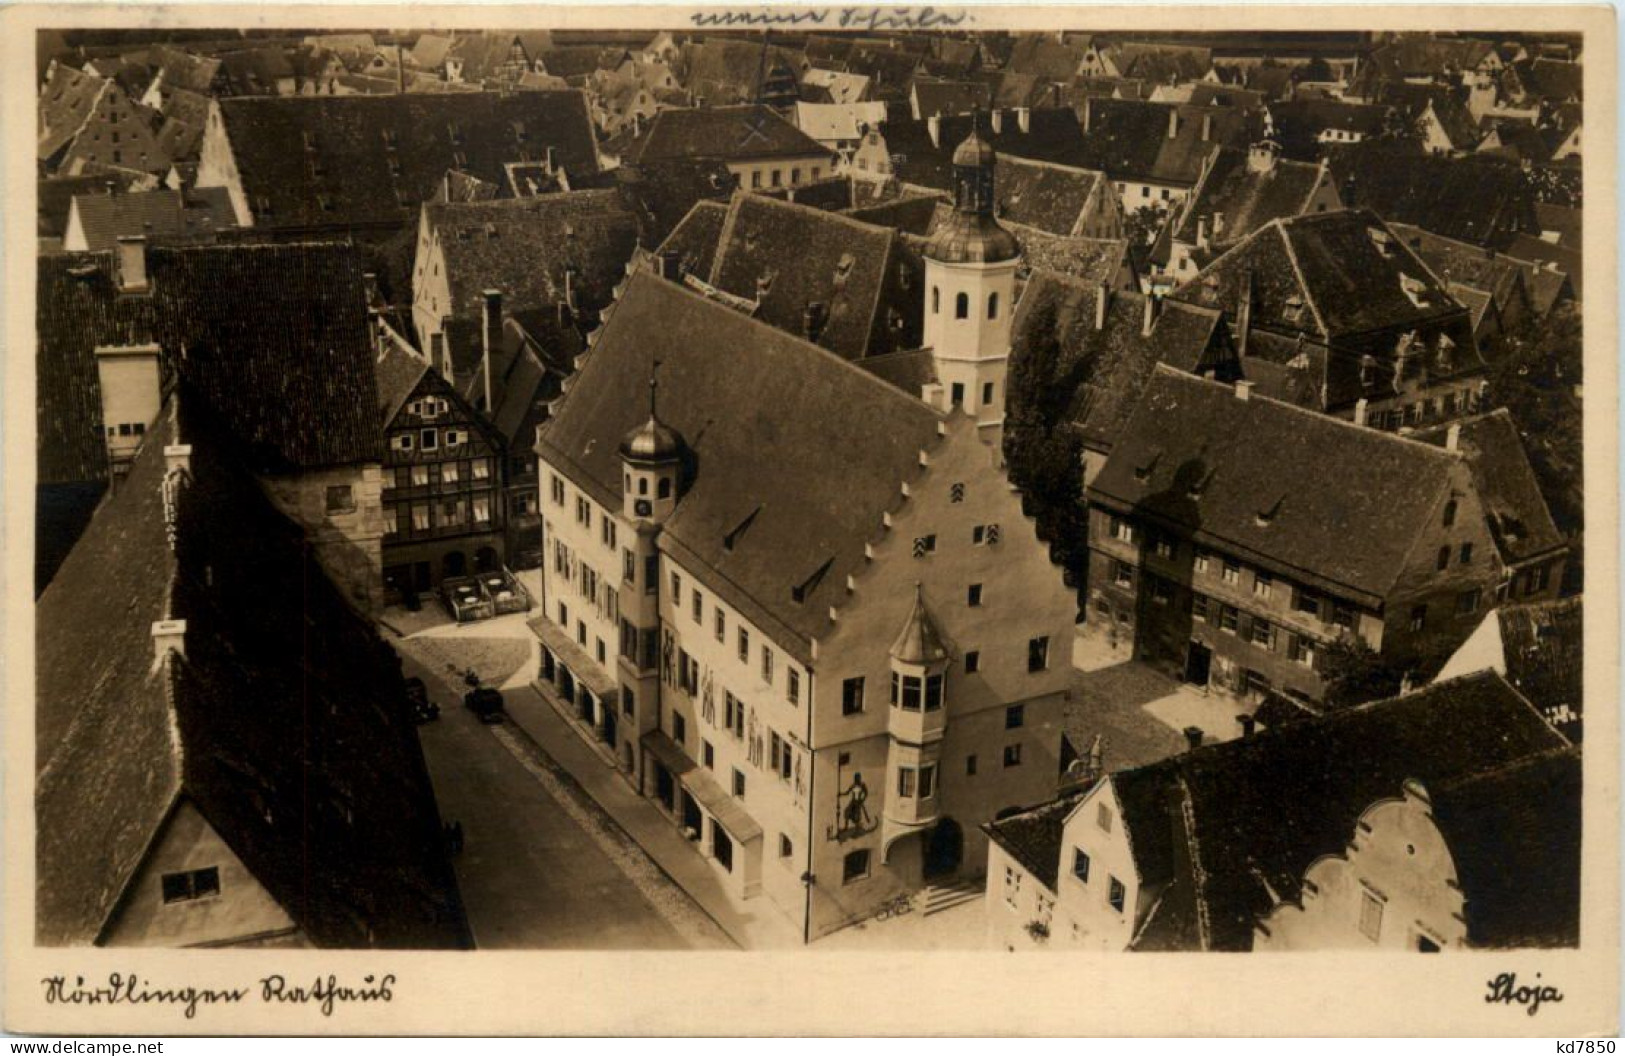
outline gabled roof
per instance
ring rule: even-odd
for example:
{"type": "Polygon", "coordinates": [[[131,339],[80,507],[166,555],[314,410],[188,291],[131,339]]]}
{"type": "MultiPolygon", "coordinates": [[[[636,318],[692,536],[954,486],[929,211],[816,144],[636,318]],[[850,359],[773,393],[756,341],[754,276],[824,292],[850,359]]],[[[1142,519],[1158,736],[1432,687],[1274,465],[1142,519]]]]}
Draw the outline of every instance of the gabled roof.
{"type": "Polygon", "coordinates": [[[776,65],[798,70],[801,64],[801,54],[789,49],[756,41],[713,37],[683,44],[679,66],[684,87],[697,99],[703,98],[707,107],[755,103],[770,72],[776,65]]]}
{"type": "Polygon", "coordinates": [[[631,208],[637,213],[640,221],[640,243],[646,247],[659,245],[687,215],[694,205],[702,201],[725,201],[737,184],[737,180],[720,160],[674,158],[665,160],[623,165],[614,170],[614,180],[631,208]]]}
{"type": "Polygon", "coordinates": [[[1534,230],[1534,194],[1518,165],[1485,155],[1455,159],[1425,154],[1414,141],[1377,140],[1333,149],[1329,157],[1345,206],[1370,208],[1387,220],[1417,225],[1441,235],[1479,245],[1502,247],[1514,232],[1534,230]]]}
{"type": "Polygon", "coordinates": [[[1511,306],[1517,298],[1523,295],[1522,270],[1518,264],[1491,250],[1434,234],[1413,225],[1390,223],[1390,228],[1428,267],[1434,274],[1447,282],[1479,290],[1494,297],[1503,310],[1511,306]]]}
{"type": "Polygon", "coordinates": [[[1023,248],[1023,265],[1035,273],[1048,272],[1074,279],[1093,288],[1104,282],[1115,288],[1132,284],[1133,268],[1128,240],[1079,237],[1055,237],[1024,227],[1015,227],[1012,231],[1023,248]],[[1126,278],[1128,282],[1119,282],[1120,275],[1126,278]]]}
{"type": "Polygon", "coordinates": [[[708,279],[711,273],[723,227],[730,211],[729,202],[701,201],[696,203],[687,215],[661,244],[658,251],[661,255],[674,254],[681,271],[708,279]]]}
{"type": "Polygon", "coordinates": [[[1438,446],[1446,445],[1452,428],[1459,428],[1458,450],[1464,455],[1485,508],[1489,530],[1504,563],[1512,565],[1560,550],[1566,543],[1552,519],[1510,411],[1504,407],[1458,423],[1419,430],[1412,434],[1416,440],[1438,446]]]}
{"type": "Polygon", "coordinates": [[[1086,99],[1087,110],[1086,148],[1080,164],[1105,171],[1113,180],[1131,179],[1180,184],[1196,184],[1218,148],[1244,135],[1254,122],[1246,112],[1226,107],[1196,107],[1113,99],[1086,99]],[[1168,134],[1172,122],[1174,135],[1168,134]]]}
{"type": "Polygon", "coordinates": [[[104,91],[111,85],[111,81],[72,68],[63,62],[52,68],[50,77],[40,91],[39,104],[37,156],[42,161],[52,157],[75,138],[91,116],[104,91]]]}
{"type": "Polygon", "coordinates": [[[395,341],[385,341],[383,350],[376,358],[375,365],[381,422],[385,428],[389,427],[405,402],[431,368],[427,360],[395,341]]]}
{"type": "Polygon", "coordinates": [[[1572,597],[1565,600],[1498,607],[1492,616],[1499,625],[1506,679],[1538,708],[1553,711],[1565,707],[1576,713],[1583,711],[1584,635],[1582,598],[1572,597]]]}
{"type": "Polygon", "coordinates": [[[425,70],[439,70],[443,65],[452,45],[452,38],[448,36],[424,33],[417,38],[410,52],[411,63],[425,70]]]}
{"type": "Polygon", "coordinates": [[[1063,851],[1065,822],[1080,800],[1079,795],[1070,795],[991,823],[984,827],[990,840],[1012,857],[1027,872],[1053,893],[1056,889],[1063,851]]]}
{"type": "MultiPolygon", "coordinates": [[[[1250,950],[1255,924],[1280,901],[1299,902],[1305,870],[1319,857],[1344,853],[1361,815],[1379,800],[1400,798],[1407,779],[1439,791],[1569,747],[1523,698],[1494,673],[1483,673],[1432,685],[1402,696],[1264,730],[1252,736],[1204,747],[1142,769],[1113,775],[1143,883],[1183,883],[1204,909],[1209,950],[1250,950]],[[1176,851],[1169,811],[1188,799],[1186,847],[1176,851]]],[[[1459,870],[1469,909],[1469,939],[1473,939],[1473,898],[1491,898],[1474,869],[1459,870]]],[[[1540,901],[1538,880],[1512,877],[1526,903],[1540,901]]],[[[1144,949],[1166,925],[1153,916],[1135,946],[1144,949]]],[[[1548,847],[1546,839],[1517,826],[1512,842],[1548,847]]],[[[1194,936],[1182,935],[1169,945],[1191,948],[1194,936]]],[[[1442,820],[1447,839],[1464,830],[1442,820]]],[[[1501,802],[1502,809],[1518,810],[1519,802],[1501,802]]],[[[1578,851],[1575,838],[1566,853],[1578,851]]]]}
{"type": "Polygon", "coordinates": [[[1146,298],[1140,293],[1107,288],[1104,328],[1095,327],[1104,280],[1087,283],[1049,272],[1035,271],[1029,280],[1012,323],[1012,370],[1027,360],[1040,369],[1049,355],[1054,357],[1044,384],[1066,408],[1065,418],[1089,446],[1101,451],[1110,448],[1121,432],[1160,362],[1180,371],[1194,371],[1203,365],[1216,342],[1222,340],[1220,312],[1170,303],[1154,319],[1150,334],[1145,333],[1146,298]]]}
{"type": "Polygon", "coordinates": [[[1536,279],[1548,273],[1555,272],[1566,276],[1577,299],[1583,299],[1582,275],[1583,263],[1582,248],[1550,243],[1532,234],[1518,234],[1506,248],[1507,255],[1516,260],[1539,266],[1539,270],[1533,274],[1536,279]]]}
{"type": "Polygon", "coordinates": [[[1461,457],[1435,447],[1257,396],[1242,400],[1234,388],[1159,365],[1088,492],[1090,501],[1144,515],[1190,533],[1198,543],[1253,556],[1262,564],[1317,586],[1325,584],[1373,605],[1389,596],[1417,538],[1430,522],[1453,480],[1465,483],[1466,474],[1456,472],[1461,457]]]}
{"type": "Polygon", "coordinates": [[[572,91],[474,92],[446,94],[232,98],[218,103],[249,206],[264,202],[270,211],[256,210],[255,227],[329,227],[350,224],[399,224],[415,218],[419,205],[436,197],[447,168],[458,168],[490,183],[505,184],[505,163],[545,159],[551,147],[555,165],[571,173],[590,174],[599,170],[590,119],[582,94],[572,91]]]}
{"type": "Polygon", "coordinates": [[[644,418],[644,392],[652,358],[660,358],[661,418],[687,438],[693,456],[687,488],[660,536],[660,546],[712,571],[711,584],[805,663],[811,662],[809,640],[827,631],[830,607],[845,598],[846,576],[864,564],[864,542],[880,529],[881,515],[897,501],[902,480],[919,471],[919,452],[935,444],[941,417],[933,409],[818,347],[644,271],[633,275],[537,443],[545,458],[606,504],[620,502],[621,471],[616,442],[644,418]]]}
{"type": "Polygon", "coordinates": [[[1555,103],[1583,100],[1583,66],[1579,63],[1537,57],[1531,62],[1519,65],[1518,70],[1524,84],[1533,94],[1555,103]]]}
{"type": "Polygon", "coordinates": [[[886,104],[877,102],[846,103],[842,104],[797,102],[795,112],[795,122],[799,129],[812,139],[820,141],[839,140],[857,140],[865,127],[874,127],[885,121],[887,112],[886,104]]]}
{"type": "Polygon", "coordinates": [[[1280,158],[1264,173],[1249,170],[1247,151],[1225,148],[1217,154],[1193,201],[1183,211],[1174,238],[1193,245],[1197,240],[1197,217],[1207,218],[1209,238],[1221,244],[1239,241],[1273,220],[1297,216],[1303,212],[1323,176],[1330,178],[1320,166],[1280,158]],[[1222,215],[1222,230],[1214,235],[1214,218],[1222,215]]]}
{"type": "Polygon", "coordinates": [[[1071,236],[1077,231],[1092,198],[1107,182],[1106,174],[1098,171],[1000,154],[995,163],[995,184],[997,215],[1001,221],[1024,225],[1056,236],[1071,236]]]}
{"type": "Polygon", "coordinates": [[[416,734],[406,709],[399,661],[314,562],[301,528],[281,515],[233,454],[234,444],[184,390],[169,403],[123,484],[103,506],[38,603],[37,938],[47,946],[97,942],[170,814],[181,802],[190,802],[310,941],[319,946],[463,948],[469,941],[416,734]],[[154,621],[186,620],[184,653],[155,662],[154,621]],[[188,477],[166,489],[165,445],[190,444],[188,477]]]}
{"type": "Polygon", "coordinates": [[[225,188],[211,188],[186,193],[165,189],[115,194],[88,194],[75,196],[73,203],[89,252],[113,251],[120,236],[144,236],[154,241],[181,241],[200,238],[211,239],[217,231],[235,227],[235,217],[225,188]]]}
{"type": "MultiPolygon", "coordinates": [[[[905,108],[894,108],[881,130],[888,153],[900,157],[895,166],[896,177],[904,183],[943,191],[953,190],[952,157],[955,150],[972,132],[972,115],[946,116],[939,119],[939,134],[934,142],[930,134],[930,122],[910,119],[905,108]]],[[[1034,109],[1029,111],[1028,130],[1023,132],[1018,115],[1008,110],[1000,113],[998,131],[994,129],[992,115],[984,112],[975,116],[975,131],[1001,156],[1006,155],[1067,165],[1081,165],[1083,139],[1077,115],[1069,109],[1034,109]]]]}
{"type": "Polygon", "coordinates": [[[1006,67],[1009,71],[1037,76],[1040,80],[1066,82],[1078,73],[1085,55],[1085,46],[1060,43],[1043,34],[1023,34],[1017,38],[1006,67]]]}
{"type": "Polygon", "coordinates": [[[723,223],[708,282],[716,288],[757,303],[755,317],[782,330],[805,335],[805,314],[811,305],[823,305],[824,320],[815,343],[849,360],[909,346],[908,333],[919,334],[923,277],[902,258],[898,232],[826,211],[742,191],[735,193],[723,223]],[[904,326],[903,332],[893,333],[893,314],[904,326]],[[908,271],[906,286],[900,271],[908,271]]]}
{"type": "Polygon", "coordinates": [[[607,303],[638,243],[637,219],[614,190],[594,190],[464,203],[431,202],[424,206],[426,221],[438,237],[451,297],[449,315],[476,316],[482,311],[484,290],[501,290],[505,311],[553,307],[565,298],[565,274],[573,270],[573,292],[581,309],[595,311],[607,303]]]}
{"type": "Polygon", "coordinates": [[[912,95],[920,118],[927,118],[934,115],[952,115],[967,114],[977,110],[987,110],[992,104],[992,88],[988,83],[979,81],[967,81],[927,80],[916,77],[912,89],[912,95]]]}
{"type": "Polygon", "coordinates": [[[38,265],[37,423],[40,484],[104,479],[106,473],[99,383],[94,353],[96,346],[158,344],[168,371],[178,374],[227,423],[253,470],[268,473],[376,461],[381,442],[361,261],[353,247],[336,243],[152,248],[148,255],[150,297],[119,296],[114,285],[112,254],[67,254],[41,258],[38,265]]]}
{"type": "Polygon", "coordinates": [[[228,52],[220,56],[223,75],[230,94],[276,94],[279,80],[292,79],[296,74],[286,49],[276,46],[268,46],[228,52]]]}
{"type": "Polygon", "coordinates": [[[647,132],[630,156],[632,164],[679,157],[727,160],[740,160],[775,157],[794,158],[828,156],[829,151],[770,108],[762,105],[749,105],[663,110],[656,114],[647,132]]]}
{"type": "Polygon", "coordinates": [[[1106,56],[1115,67],[1119,75],[1162,84],[1173,84],[1198,80],[1212,68],[1212,51],[1207,47],[1127,42],[1107,47],[1106,56]]]}
{"type": "Polygon", "coordinates": [[[1324,341],[1381,330],[1413,327],[1463,311],[1434,274],[1369,210],[1343,210],[1273,220],[1210,264],[1172,298],[1188,303],[1231,308],[1239,303],[1242,290],[1250,278],[1253,294],[1252,324],[1284,333],[1302,332],[1324,341]]]}

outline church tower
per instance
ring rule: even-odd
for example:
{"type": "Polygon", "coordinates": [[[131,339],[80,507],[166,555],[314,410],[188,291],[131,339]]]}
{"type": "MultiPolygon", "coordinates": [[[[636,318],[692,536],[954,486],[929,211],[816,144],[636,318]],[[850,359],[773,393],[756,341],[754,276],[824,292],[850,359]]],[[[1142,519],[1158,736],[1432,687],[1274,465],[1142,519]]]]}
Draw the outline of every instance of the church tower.
{"type": "Polygon", "coordinates": [[[953,212],[931,237],[925,248],[924,344],[932,350],[945,406],[961,408],[978,422],[983,440],[996,446],[1001,443],[1016,271],[1020,262],[1020,246],[995,218],[995,151],[976,129],[977,118],[973,117],[971,134],[957,147],[952,160],[955,189],[953,212]]]}

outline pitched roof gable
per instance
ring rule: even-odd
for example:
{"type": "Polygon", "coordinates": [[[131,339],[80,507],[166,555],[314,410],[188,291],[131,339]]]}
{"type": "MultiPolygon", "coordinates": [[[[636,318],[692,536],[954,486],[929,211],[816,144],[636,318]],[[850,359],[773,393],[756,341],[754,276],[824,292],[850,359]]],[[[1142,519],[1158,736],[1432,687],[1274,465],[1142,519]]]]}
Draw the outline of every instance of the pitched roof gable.
{"type": "Polygon", "coordinates": [[[698,470],[661,535],[661,544],[714,571],[714,587],[731,586],[730,602],[771,627],[804,663],[811,661],[809,641],[827,628],[829,607],[843,595],[846,573],[863,565],[863,547],[898,496],[901,480],[918,470],[919,452],[935,443],[941,418],[933,409],[822,349],[646,272],[634,274],[538,441],[546,456],[606,504],[619,504],[622,481],[617,444],[639,421],[651,359],[659,356],[661,418],[687,438],[698,470]],[[797,601],[791,592],[828,559],[828,573],[797,601]],[[748,532],[732,533],[755,510],[748,532]]]}
{"type": "Polygon", "coordinates": [[[828,155],[828,150],[766,105],[749,104],[698,109],[671,109],[658,112],[630,160],[640,163],[676,157],[733,159],[821,157],[828,155]]]}
{"type": "Polygon", "coordinates": [[[1566,545],[1550,514],[1512,416],[1505,407],[1450,426],[1439,426],[1412,433],[1416,440],[1438,446],[1446,445],[1452,429],[1459,429],[1458,449],[1465,457],[1486,512],[1489,531],[1505,563],[1514,564],[1556,551],[1566,545]]]}
{"type": "Polygon", "coordinates": [[[1412,545],[1451,485],[1460,457],[1429,445],[1348,423],[1259,396],[1241,400],[1234,388],[1159,366],[1089,491],[1090,500],[1137,512],[1189,532],[1195,540],[1249,555],[1289,574],[1356,593],[1373,605],[1388,595],[1405,564],[1412,545]]]}

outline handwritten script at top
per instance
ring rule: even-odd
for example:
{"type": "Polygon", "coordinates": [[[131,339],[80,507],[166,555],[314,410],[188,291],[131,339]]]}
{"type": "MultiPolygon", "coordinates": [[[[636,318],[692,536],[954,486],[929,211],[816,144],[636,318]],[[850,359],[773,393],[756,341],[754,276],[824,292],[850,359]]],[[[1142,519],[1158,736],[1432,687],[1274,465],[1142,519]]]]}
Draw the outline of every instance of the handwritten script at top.
{"type": "Polygon", "coordinates": [[[871,31],[882,30],[909,30],[950,29],[974,22],[974,18],[968,11],[924,6],[919,8],[854,6],[846,7],[700,11],[690,15],[691,22],[698,27],[775,27],[800,26],[871,31]]]}

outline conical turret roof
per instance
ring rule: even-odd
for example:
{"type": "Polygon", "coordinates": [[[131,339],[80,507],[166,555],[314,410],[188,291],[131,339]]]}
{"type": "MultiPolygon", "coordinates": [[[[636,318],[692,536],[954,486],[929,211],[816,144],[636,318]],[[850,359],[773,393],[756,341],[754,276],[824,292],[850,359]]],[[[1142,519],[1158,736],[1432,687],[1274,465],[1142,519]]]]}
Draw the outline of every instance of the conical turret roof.
{"type": "Polygon", "coordinates": [[[915,600],[909,616],[890,649],[891,657],[900,662],[914,664],[929,665],[948,659],[949,653],[943,637],[923,600],[923,592],[920,585],[916,584],[915,600]]]}

